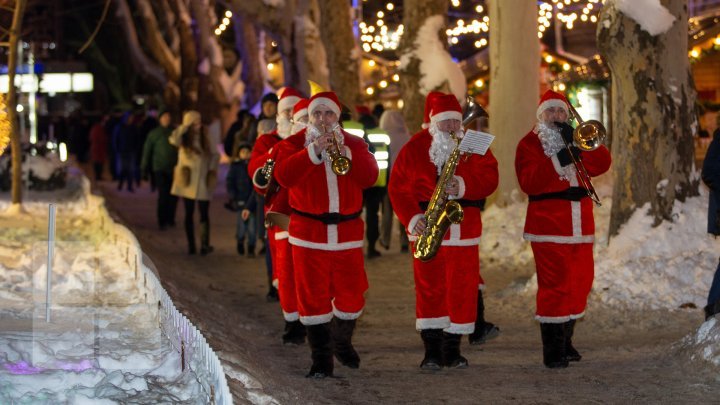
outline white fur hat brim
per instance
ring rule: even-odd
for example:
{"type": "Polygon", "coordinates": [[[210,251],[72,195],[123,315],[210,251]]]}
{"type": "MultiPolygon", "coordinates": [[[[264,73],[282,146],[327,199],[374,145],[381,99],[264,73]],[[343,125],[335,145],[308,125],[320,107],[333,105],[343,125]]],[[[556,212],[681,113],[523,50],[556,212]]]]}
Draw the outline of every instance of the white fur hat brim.
{"type": "Polygon", "coordinates": [[[536,114],[538,120],[542,119],[542,113],[547,109],[553,107],[559,107],[563,108],[565,112],[569,115],[569,110],[567,104],[563,100],[555,99],[550,99],[541,103],[538,107],[536,114]]]}

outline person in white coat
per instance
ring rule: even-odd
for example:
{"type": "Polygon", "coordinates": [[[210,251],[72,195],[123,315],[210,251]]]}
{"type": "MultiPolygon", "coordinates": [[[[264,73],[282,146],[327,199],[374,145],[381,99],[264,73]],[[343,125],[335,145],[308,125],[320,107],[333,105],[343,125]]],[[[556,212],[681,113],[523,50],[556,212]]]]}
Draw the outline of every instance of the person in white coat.
{"type": "Polygon", "coordinates": [[[170,135],[170,143],[179,147],[178,162],[175,168],[171,194],[183,198],[185,210],[185,227],[188,244],[188,251],[191,255],[196,253],[196,245],[194,229],[194,209],[197,200],[200,213],[201,239],[200,255],[205,255],[213,251],[210,241],[209,203],[217,181],[217,171],[219,159],[219,155],[202,125],[200,113],[196,111],[186,111],[183,116],[182,124],[170,135]]]}

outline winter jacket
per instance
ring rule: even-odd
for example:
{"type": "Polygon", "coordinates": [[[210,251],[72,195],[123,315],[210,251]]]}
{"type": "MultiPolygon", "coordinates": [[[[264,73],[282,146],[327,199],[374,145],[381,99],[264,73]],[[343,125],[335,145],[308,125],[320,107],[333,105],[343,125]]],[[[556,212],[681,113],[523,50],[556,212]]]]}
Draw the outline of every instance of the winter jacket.
{"type": "Polygon", "coordinates": [[[166,127],[158,126],[149,133],[144,145],[141,163],[141,169],[144,174],[149,170],[156,172],[172,172],[178,160],[178,148],[170,143],[170,136],[173,131],[173,127],[166,127]]]}
{"type": "MultiPolygon", "coordinates": [[[[409,235],[417,223],[424,215],[426,207],[436,187],[438,178],[437,168],[430,158],[429,153],[432,142],[432,136],[427,128],[412,136],[399,153],[390,177],[389,194],[393,208],[401,221],[406,227],[406,231],[409,235]]],[[[452,224],[444,237],[442,246],[471,246],[479,243],[482,230],[481,211],[478,205],[480,201],[490,195],[497,187],[499,178],[497,161],[489,149],[485,155],[473,154],[460,157],[454,177],[459,181],[460,189],[457,198],[464,207],[464,220],[459,224],[452,224]]],[[[409,240],[416,240],[417,236],[412,235],[409,240]]]]}
{"type": "Polygon", "coordinates": [[[95,163],[103,163],[107,160],[108,148],[108,136],[103,124],[97,123],[92,128],[90,134],[90,153],[91,161],[95,163]]]}
{"type": "MultiPolygon", "coordinates": [[[[524,231],[524,239],[533,242],[548,242],[572,244],[594,242],[594,234],[593,201],[589,198],[583,198],[579,201],[572,201],[565,199],[550,198],[529,202],[524,231]]],[[[549,157],[545,155],[542,145],[537,133],[533,129],[519,143],[516,150],[515,168],[521,190],[530,196],[540,196],[544,194],[561,192],[571,187],[579,187],[579,181],[576,174],[570,181],[561,178],[560,173],[563,169],[557,155],[549,157]]],[[[593,151],[582,152],[581,157],[589,176],[597,176],[607,171],[611,163],[610,153],[604,145],[593,151]]]]}
{"type": "Polygon", "coordinates": [[[248,161],[242,160],[237,160],[231,163],[226,179],[226,187],[229,197],[237,203],[238,207],[245,208],[249,205],[250,199],[254,199],[252,182],[248,174],[248,161]]]}
{"type": "Polygon", "coordinates": [[[708,233],[715,235],[720,235],[720,156],[720,128],[715,130],[713,139],[710,144],[706,155],[703,164],[701,175],[703,181],[710,189],[709,197],[708,216],[708,233]]]}
{"type": "Polygon", "coordinates": [[[203,150],[200,137],[195,137],[192,148],[182,147],[182,138],[189,128],[181,125],[170,134],[170,144],[179,147],[178,161],[174,169],[174,175],[171,194],[183,198],[206,201],[211,199],[212,193],[216,184],[219,156],[214,145],[210,144],[203,150]]]}

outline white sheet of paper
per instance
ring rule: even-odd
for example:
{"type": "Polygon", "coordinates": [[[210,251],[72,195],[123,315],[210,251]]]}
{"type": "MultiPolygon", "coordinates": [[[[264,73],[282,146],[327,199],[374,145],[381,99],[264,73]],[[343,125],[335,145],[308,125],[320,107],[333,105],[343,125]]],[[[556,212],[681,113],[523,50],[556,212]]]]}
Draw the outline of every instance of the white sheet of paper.
{"type": "Polygon", "coordinates": [[[473,130],[467,130],[459,146],[460,151],[464,153],[473,153],[483,155],[485,154],[496,136],[484,132],[473,130]]]}

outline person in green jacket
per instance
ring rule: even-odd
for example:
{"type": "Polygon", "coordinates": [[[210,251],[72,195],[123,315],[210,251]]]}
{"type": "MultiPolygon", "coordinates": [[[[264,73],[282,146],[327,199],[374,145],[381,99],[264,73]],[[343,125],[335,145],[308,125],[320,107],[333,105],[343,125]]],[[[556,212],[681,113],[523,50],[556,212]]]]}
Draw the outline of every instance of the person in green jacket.
{"type": "Polygon", "coordinates": [[[159,126],[150,131],[144,145],[141,163],[142,174],[152,174],[158,193],[157,215],[160,231],[170,226],[175,226],[175,217],[177,202],[177,197],[170,193],[173,182],[174,169],[178,159],[178,148],[169,142],[169,138],[174,128],[171,124],[171,114],[167,111],[161,111],[159,115],[159,126]]]}

